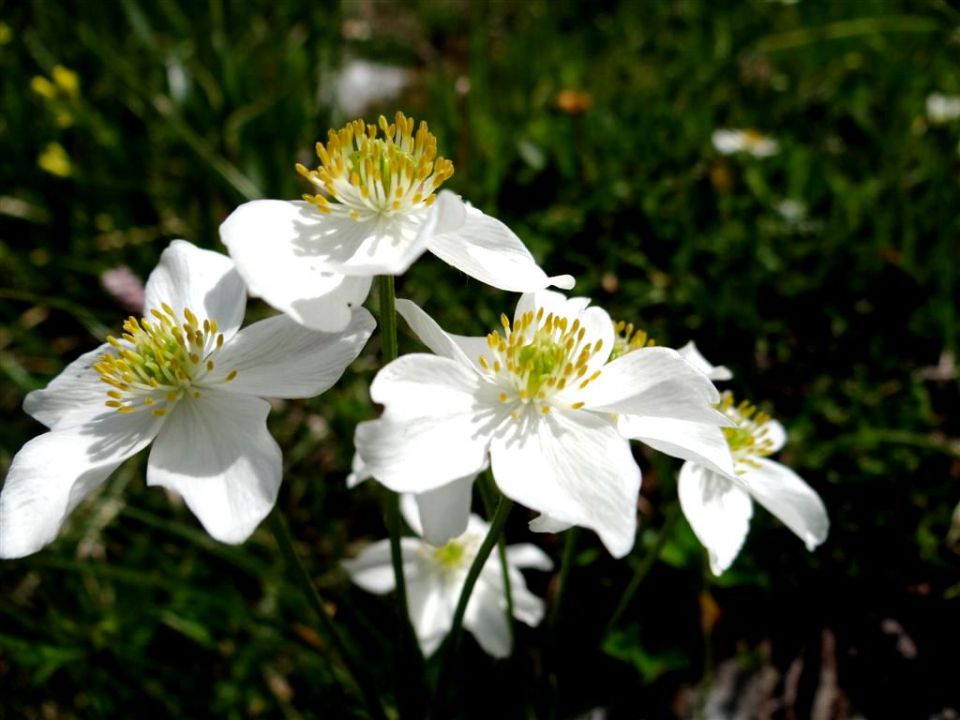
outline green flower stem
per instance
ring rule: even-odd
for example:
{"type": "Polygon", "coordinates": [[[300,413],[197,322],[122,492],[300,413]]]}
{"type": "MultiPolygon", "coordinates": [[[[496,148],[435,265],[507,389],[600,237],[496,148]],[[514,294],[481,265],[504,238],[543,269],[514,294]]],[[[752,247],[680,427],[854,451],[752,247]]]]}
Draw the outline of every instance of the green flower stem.
{"type": "Polygon", "coordinates": [[[562,600],[565,593],[572,564],[578,533],[578,528],[572,526],[566,533],[556,591],[553,598],[547,621],[547,626],[552,629],[557,623],[562,600]]]}
{"type": "Polygon", "coordinates": [[[679,517],[680,508],[679,503],[673,502],[667,510],[664,522],[656,538],[653,546],[643,559],[636,567],[633,577],[622,595],[601,637],[601,643],[616,626],[631,602],[637,590],[654,566],[671,535],[679,517]]]}
{"type": "Polygon", "coordinates": [[[380,701],[377,688],[371,676],[358,665],[329,615],[319,594],[303,562],[297,553],[287,524],[280,511],[276,506],[269,516],[270,527],[288,566],[316,614],[323,628],[324,634],[339,657],[351,679],[360,691],[371,717],[380,720],[386,720],[386,716],[380,701]]]}
{"type": "MultiPolygon", "coordinates": [[[[404,573],[401,540],[402,529],[399,494],[384,490],[384,518],[389,538],[391,559],[395,580],[395,589],[399,635],[396,662],[399,671],[397,675],[397,698],[401,711],[400,716],[415,717],[423,715],[420,706],[423,677],[423,661],[409,617],[408,598],[404,573]]],[[[397,323],[395,285],[394,277],[389,274],[377,277],[379,301],[379,321],[382,357],[384,366],[398,357],[397,323]]]]}
{"type": "Polygon", "coordinates": [[[514,502],[501,494],[488,531],[468,572],[455,612],[450,631],[444,644],[440,673],[434,697],[432,717],[440,719],[448,717],[442,712],[451,674],[454,656],[457,649],[467,606],[474,587],[487,560],[502,534],[514,502]]]}
{"type": "MultiPolygon", "coordinates": [[[[506,605],[506,618],[512,647],[515,640],[514,613],[514,607],[506,546],[506,538],[502,534],[498,542],[498,551],[501,567],[506,605]]],[[[479,484],[482,499],[488,518],[495,512],[495,503],[496,489],[489,472],[483,475],[479,484]]]]}

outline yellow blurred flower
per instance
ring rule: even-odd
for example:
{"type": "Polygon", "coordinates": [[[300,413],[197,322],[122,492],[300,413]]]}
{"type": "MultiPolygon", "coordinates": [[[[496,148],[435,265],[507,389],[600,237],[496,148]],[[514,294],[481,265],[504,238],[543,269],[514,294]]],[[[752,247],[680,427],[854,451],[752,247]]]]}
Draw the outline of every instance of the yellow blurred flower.
{"type": "Polygon", "coordinates": [[[45,77],[41,76],[34,76],[31,81],[31,90],[46,100],[52,100],[56,98],[57,92],[56,86],[49,80],[45,77]]]}
{"type": "Polygon", "coordinates": [[[12,39],[13,33],[11,27],[5,23],[0,22],[0,46],[8,44],[12,39]]]}
{"type": "Polygon", "coordinates": [[[56,65],[52,71],[52,77],[55,84],[59,88],[70,98],[76,98],[79,94],[79,79],[77,73],[61,65],[56,65]]]}
{"type": "Polygon", "coordinates": [[[38,158],[37,163],[42,170],[59,177],[69,177],[72,170],[70,159],[65,149],[59,143],[51,142],[44,149],[38,158]]]}

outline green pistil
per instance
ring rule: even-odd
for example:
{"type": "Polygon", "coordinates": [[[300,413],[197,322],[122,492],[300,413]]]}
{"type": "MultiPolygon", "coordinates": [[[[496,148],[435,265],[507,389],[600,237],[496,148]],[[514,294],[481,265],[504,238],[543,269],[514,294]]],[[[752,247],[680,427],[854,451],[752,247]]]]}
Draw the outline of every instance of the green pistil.
{"type": "Polygon", "coordinates": [[[464,546],[456,541],[451,541],[443,546],[434,550],[435,557],[437,561],[444,570],[450,570],[459,566],[463,559],[465,551],[464,546]]]}
{"type": "Polygon", "coordinates": [[[526,390],[533,398],[547,380],[561,370],[566,358],[566,352],[563,346],[548,340],[538,340],[521,348],[518,355],[521,368],[529,372],[526,390]]]}

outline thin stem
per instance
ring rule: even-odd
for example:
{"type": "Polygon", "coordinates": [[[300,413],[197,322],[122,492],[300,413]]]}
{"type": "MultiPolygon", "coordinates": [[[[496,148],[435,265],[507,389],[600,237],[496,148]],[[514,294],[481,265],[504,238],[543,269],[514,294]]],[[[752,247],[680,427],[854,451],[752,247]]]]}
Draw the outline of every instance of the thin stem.
{"type": "Polygon", "coordinates": [[[615,627],[630,604],[637,590],[654,566],[671,535],[679,515],[680,508],[678,503],[674,502],[668,508],[664,522],[656,538],[653,546],[636,568],[633,577],[622,595],[601,637],[601,643],[615,627]]]}
{"type": "Polygon", "coordinates": [[[567,587],[570,569],[573,563],[573,557],[578,534],[578,528],[572,526],[566,533],[556,591],[553,598],[547,622],[549,628],[554,628],[558,620],[560,607],[567,587]]]}
{"type": "Polygon", "coordinates": [[[434,698],[433,717],[440,718],[444,717],[442,710],[453,664],[453,659],[457,649],[467,606],[474,587],[494,547],[501,536],[513,502],[501,494],[491,522],[490,528],[479,549],[466,577],[456,608],[450,631],[445,641],[439,678],[434,698]]]}
{"type": "Polygon", "coordinates": [[[381,720],[387,720],[376,687],[371,677],[359,667],[342,638],[336,626],[330,617],[318,592],[302,560],[296,551],[288,526],[279,509],[275,507],[269,518],[270,526],[287,564],[308,600],[323,627],[324,633],[342,662],[353,683],[359,688],[371,717],[381,720]]]}
{"type": "MultiPolygon", "coordinates": [[[[498,550],[504,587],[506,619],[512,648],[515,640],[514,615],[514,607],[513,598],[506,547],[506,538],[502,534],[498,542],[498,550]]],[[[495,499],[496,491],[491,476],[486,472],[479,483],[482,499],[487,516],[491,517],[495,510],[495,499]]]]}

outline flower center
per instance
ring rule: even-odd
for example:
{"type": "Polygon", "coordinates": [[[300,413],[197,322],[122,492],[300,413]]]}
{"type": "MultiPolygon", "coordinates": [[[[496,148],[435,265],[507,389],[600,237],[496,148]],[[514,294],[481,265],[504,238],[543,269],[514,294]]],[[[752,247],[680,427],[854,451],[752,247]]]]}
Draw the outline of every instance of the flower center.
{"type": "Polygon", "coordinates": [[[758,468],[757,458],[769,456],[774,452],[774,442],[768,437],[769,431],[768,423],[773,419],[746,400],[735,405],[733,394],[729,391],[725,391],[717,408],[735,422],[735,426],[721,428],[732,452],[735,463],[740,466],[737,472],[742,473],[748,468],[758,468]]]}
{"type": "MultiPolygon", "coordinates": [[[[551,396],[568,388],[581,390],[602,374],[599,369],[589,374],[589,360],[602,349],[602,339],[594,343],[584,342],[586,330],[576,318],[571,324],[566,317],[558,317],[551,313],[545,315],[541,307],[536,313],[528,310],[513,326],[505,315],[501,316],[503,335],[497,330],[488,335],[487,342],[492,360],[485,355],[479,357],[479,363],[489,376],[505,389],[498,395],[502,403],[518,403],[526,407],[533,405],[543,414],[549,413],[551,396]]],[[[576,402],[569,406],[578,410],[584,403],[576,402]]],[[[519,418],[519,412],[512,412],[514,419],[519,418]]]]}
{"type": "Polygon", "coordinates": [[[455,540],[451,540],[445,545],[434,550],[434,558],[441,568],[446,571],[455,569],[461,565],[464,559],[466,553],[466,549],[463,544],[455,540]]]}
{"type": "Polygon", "coordinates": [[[609,359],[610,361],[627,354],[633,351],[647,347],[652,347],[656,345],[656,341],[649,337],[645,331],[637,328],[631,323],[626,323],[622,321],[614,323],[614,331],[615,335],[614,346],[609,359]]]}
{"type": "MultiPolygon", "coordinates": [[[[224,337],[218,330],[216,319],[204,320],[202,325],[190,308],[184,308],[182,318],[165,302],[161,310],[151,309],[152,321],[145,317],[139,320],[132,316],[123,323],[124,332],[120,339],[111,336],[106,339],[114,351],[103,354],[93,366],[102,381],[111,387],[105,405],[122,413],[130,413],[149,407],[155,416],[163,416],[188,391],[196,398],[201,396],[195,386],[215,369],[215,355],[223,345],[224,337]]],[[[232,380],[238,375],[234,369],[223,378],[224,383],[232,380]]]]}
{"type": "Polygon", "coordinates": [[[338,131],[329,130],[327,144],[317,142],[316,151],[321,164],[317,169],[311,170],[299,164],[295,167],[298,172],[320,190],[320,194],[302,196],[322,213],[362,220],[377,216],[411,213],[429,207],[435,200],[435,191],[454,173],[453,162],[437,156],[437,140],[422,121],[414,134],[414,120],[398,112],[392,125],[380,115],[379,126],[366,124],[360,119],[352,121],[338,131]]]}

